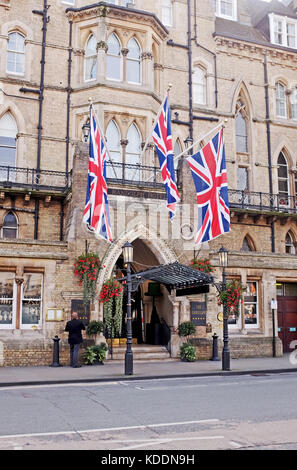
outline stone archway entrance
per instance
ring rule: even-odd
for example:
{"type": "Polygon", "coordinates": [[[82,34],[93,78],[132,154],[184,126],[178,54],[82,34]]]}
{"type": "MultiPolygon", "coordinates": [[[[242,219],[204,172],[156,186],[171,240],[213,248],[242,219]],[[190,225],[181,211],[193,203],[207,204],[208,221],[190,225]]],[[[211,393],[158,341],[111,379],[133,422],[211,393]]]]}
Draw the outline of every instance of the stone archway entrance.
{"type": "MultiPolygon", "coordinates": [[[[153,283],[147,280],[138,287],[136,291],[132,293],[132,323],[133,339],[138,344],[165,345],[169,342],[170,336],[170,330],[173,320],[173,306],[167,289],[159,283],[153,283]]],[[[131,267],[132,274],[136,274],[150,268],[155,267],[160,265],[158,258],[151,249],[147,241],[138,238],[132,242],[134,250],[134,261],[131,267]]],[[[125,275],[125,271],[121,253],[114,266],[113,275],[119,279],[125,275]]],[[[123,326],[122,337],[126,337],[125,323],[126,311],[126,302],[124,297],[123,308],[123,326]]]]}

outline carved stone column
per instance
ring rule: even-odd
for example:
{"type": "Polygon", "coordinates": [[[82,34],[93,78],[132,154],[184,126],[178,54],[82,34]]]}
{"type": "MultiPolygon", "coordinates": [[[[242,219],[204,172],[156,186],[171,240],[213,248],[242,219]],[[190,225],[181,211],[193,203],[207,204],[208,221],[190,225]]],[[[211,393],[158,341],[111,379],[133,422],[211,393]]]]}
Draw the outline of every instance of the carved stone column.
{"type": "Polygon", "coordinates": [[[123,48],[121,51],[123,58],[123,82],[126,82],[127,80],[127,54],[129,53],[129,49],[127,48],[123,48]]]}
{"type": "Polygon", "coordinates": [[[21,321],[21,287],[24,281],[23,277],[16,276],[15,281],[17,285],[17,295],[16,314],[16,329],[18,330],[20,329],[21,321]]]}
{"type": "Polygon", "coordinates": [[[122,170],[122,175],[121,175],[124,180],[125,177],[125,173],[126,173],[125,169],[126,157],[126,148],[128,144],[128,139],[122,139],[120,142],[120,143],[122,147],[122,161],[123,165],[122,170]]]}
{"type": "Polygon", "coordinates": [[[148,87],[152,90],[154,86],[153,79],[154,81],[153,72],[153,56],[152,52],[148,51],[147,52],[143,52],[141,55],[142,71],[142,81],[143,85],[148,87]]]}

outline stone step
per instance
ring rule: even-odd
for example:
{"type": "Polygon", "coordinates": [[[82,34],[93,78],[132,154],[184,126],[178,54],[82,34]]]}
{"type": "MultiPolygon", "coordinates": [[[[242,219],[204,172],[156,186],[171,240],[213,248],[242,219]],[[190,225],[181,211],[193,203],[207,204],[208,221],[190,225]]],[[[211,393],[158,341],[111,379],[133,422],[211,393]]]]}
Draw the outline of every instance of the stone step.
{"type": "MultiPolygon", "coordinates": [[[[132,345],[133,359],[139,361],[163,361],[171,359],[169,351],[163,346],[139,345],[132,345]]],[[[113,360],[124,360],[126,351],[126,346],[121,346],[113,348],[113,360]]],[[[108,352],[107,358],[110,359],[110,355],[108,352]]]]}

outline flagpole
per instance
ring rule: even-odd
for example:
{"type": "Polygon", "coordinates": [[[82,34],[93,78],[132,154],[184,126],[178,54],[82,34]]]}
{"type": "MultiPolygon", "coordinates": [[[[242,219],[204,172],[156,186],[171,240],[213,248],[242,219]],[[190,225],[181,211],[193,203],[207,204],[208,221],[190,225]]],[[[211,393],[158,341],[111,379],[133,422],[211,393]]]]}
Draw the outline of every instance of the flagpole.
{"type": "MultiPolygon", "coordinates": [[[[211,130],[206,134],[197,140],[196,140],[194,144],[181,153],[175,157],[174,158],[174,162],[179,158],[186,153],[196,145],[206,138],[209,135],[220,127],[225,127],[225,123],[228,121],[226,119],[224,122],[222,121],[214,128],[211,130]]],[[[145,182],[146,182],[150,181],[153,177],[152,175],[151,177],[146,180],[145,182]]]]}
{"type": "MultiPolygon", "coordinates": [[[[105,139],[104,134],[101,128],[101,126],[98,118],[97,121],[99,129],[101,136],[102,139],[105,146],[108,157],[110,162],[111,162],[111,166],[113,170],[115,178],[117,178],[117,176],[115,170],[113,166],[113,162],[109,152],[108,149],[107,144],[105,139]]],[[[88,101],[89,101],[90,111],[90,118],[91,116],[91,110],[93,107],[92,98],[89,98],[88,101]]],[[[95,109],[94,112],[95,114],[95,109]]]]}
{"type": "Polygon", "coordinates": [[[140,156],[140,162],[146,150],[150,140],[152,136],[152,133],[157,121],[159,118],[163,108],[163,106],[167,97],[168,93],[172,87],[172,84],[168,84],[168,88],[166,92],[165,96],[162,102],[157,115],[152,126],[151,127],[150,131],[146,140],[145,145],[140,156]]]}
{"type": "Polygon", "coordinates": [[[187,153],[195,146],[207,137],[213,132],[219,128],[221,127],[225,127],[225,123],[228,121],[226,119],[224,122],[222,121],[214,128],[212,129],[206,134],[195,141],[193,145],[189,147],[184,151],[178,155],[174,157],[174,161],[181,157],[182,156],[187,153]]]}

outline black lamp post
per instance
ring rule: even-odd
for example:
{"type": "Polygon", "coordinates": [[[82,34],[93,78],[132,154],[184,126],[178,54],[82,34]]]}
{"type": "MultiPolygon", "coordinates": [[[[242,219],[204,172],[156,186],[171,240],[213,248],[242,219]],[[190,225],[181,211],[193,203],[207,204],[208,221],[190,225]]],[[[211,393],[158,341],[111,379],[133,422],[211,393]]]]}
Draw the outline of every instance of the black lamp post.
{"type": "Polygon", "coordinates": [[[85,143],[87,143],[89,138],[90,130],[90,124],[89,119],[82,127],[83,135],[83,139],[85,143]]]}
{"type": "Polygon", "coordinates": [[[133,375],[133,363],[132,340],[132,322],[131,299],[132,286],[131,273],[131,264],[133,261],[133,246],[127,241],[123,247],[123,259],[124,263],[127,267],[127,339],[125,359],[125,375],[133,375]]]}
{"type": "MultiPolygon", "coordinates": [[[[228,318],[226,301],[224,299],[223,304],[223,340],[224,346],[223,344],[222,361],[222,370],[226,370],[226,371],[230,370],[230,354],[228,342],[228,318]]],[[[226,292],[226,272],[225,270],[228,265],[228,251],[223,246],[219,251],[220,265],[222,269],[222,292],[226,292]]]]}

